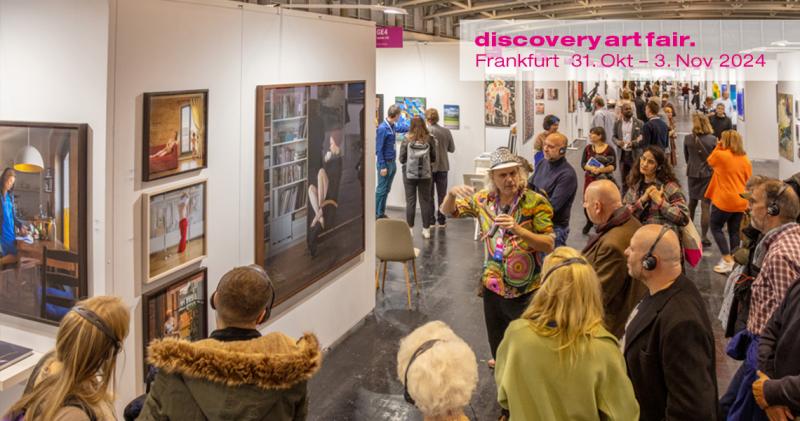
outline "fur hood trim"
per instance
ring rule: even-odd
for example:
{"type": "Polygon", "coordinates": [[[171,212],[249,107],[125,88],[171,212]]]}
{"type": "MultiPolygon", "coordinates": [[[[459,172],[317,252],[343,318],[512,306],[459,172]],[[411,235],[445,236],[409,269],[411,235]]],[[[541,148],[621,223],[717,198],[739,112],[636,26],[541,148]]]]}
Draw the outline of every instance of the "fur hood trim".
{"type": "Polygon", "coordinates": [[[285,389],[311,378],[321,366],[321,352],[318,340],[314,334],[306,333],[297,341],[281,333],[271,333],[260,338],[243,341],[225,342],[209,339],[194,342],[173,338],[155,340],[148,346],[148,362],[160,370],[231,386],[252,385],[265,389],[285,389]]]}

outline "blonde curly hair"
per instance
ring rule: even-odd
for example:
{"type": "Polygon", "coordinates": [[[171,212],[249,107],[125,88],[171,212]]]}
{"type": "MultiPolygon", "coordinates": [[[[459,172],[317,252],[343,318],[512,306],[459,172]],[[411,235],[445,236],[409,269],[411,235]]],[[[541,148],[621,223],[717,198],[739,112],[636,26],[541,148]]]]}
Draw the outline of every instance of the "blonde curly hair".
{"type": "Polygon", "coordinates": [[[434,339],[439,340],[428,350],[418,355],[408,371],[408,381],[407,390],[414,400],[416,405],[426,417],[440,417],[460,414],[464,406],[469,403],[477,382],[477,364],[475,355],[468,345],[444,323],[440,321],[432,321],[418,328],[401,340],[397,358],[397,376],[405,386],[406,369],[413,354],[423,343],[434,339]]]}

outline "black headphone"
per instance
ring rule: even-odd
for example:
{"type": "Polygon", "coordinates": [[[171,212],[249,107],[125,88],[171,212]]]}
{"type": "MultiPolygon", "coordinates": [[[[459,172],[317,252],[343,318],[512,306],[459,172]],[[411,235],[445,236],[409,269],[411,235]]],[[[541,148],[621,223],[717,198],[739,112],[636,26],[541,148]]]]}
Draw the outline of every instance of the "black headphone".
{"type": "Polygon", "coordinates": [[[71,309],[82,318],[90,323],[103,333],[112,343],[114,351],[113,355],[116,356],[120,350],[122,346],[121,342],[114,333],[112,329],[108,325],[102,318],[90,309],[80,306],[76,306],[71,309]]]}
{"type": "MultiPolygon", "coordinates": [[[[271,292],[271,298],[263,314],[256,322],[257,325],[263,324],[270,318],[275,299],[276,292],[273,284],[267,273],[261,266],[254,265],[253,265],[239,267],[256,272],[259,276],[263,277],[268,284],[271,292]]],[[[211,294],[210,303],[212,309],[216,310],[215,300],[216,290],[211,294]]]]}
{"type": "Polygon", "coordinates": [[[780,207],[777,202],[781,195],[786,191],[789,186],[787,184],[783,183],[776,196],[771,200],[767,206],[767,214],[771,216],[778,216],[780,213],[780,207]]]}
{"type": "Polygon", "coordinates": [[[567,151],[567,147],[563,147],[559,148],[559,154],[563,156],[564,155],[565,155],[567,151]]]}
{"type": "Polygon", "coordinates": [[[579,264],[590,265],[584,258],[576,257],[574,258],[569,258],[557,264],[546,273],[542,278],[542,285],[550,275],[560,268],[574,264],[579,264]]]}
{"type": "Polygon", "coordinates": [[[644,270],[649,271],[656,269],[658,263],[658,259],[652,254],[656,246],[660,240],[663,236],[669,229],[666,225],[662,225],[662,227],[657,237],[642,260],[642,266],[644,270]]]}
{"type": "Polygon", "coordinates": [[[440,342],[440,339],[432,339],[423,343],[415,350],[410,359],[406,368],[404,376],[404,397],[407,402],[413,405],[417,404],[411,396],[408,387],[408,376],[409,370],[413,362],[422,354],[433,347],[436,342],[440,342]]]}

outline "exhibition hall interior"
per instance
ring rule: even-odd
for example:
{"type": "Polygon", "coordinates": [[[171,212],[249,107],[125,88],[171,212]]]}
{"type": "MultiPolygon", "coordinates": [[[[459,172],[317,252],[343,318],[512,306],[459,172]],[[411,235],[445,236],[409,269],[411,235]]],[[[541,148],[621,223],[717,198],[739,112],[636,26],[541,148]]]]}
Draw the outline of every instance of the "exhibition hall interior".
{"type": "Polygon", "coordinates": [[[5,420],[573,420],[800,420],[800,71],[800,4],[748,0],[695,2],[340,0],[0,0],[0,419],[5,420]]]}

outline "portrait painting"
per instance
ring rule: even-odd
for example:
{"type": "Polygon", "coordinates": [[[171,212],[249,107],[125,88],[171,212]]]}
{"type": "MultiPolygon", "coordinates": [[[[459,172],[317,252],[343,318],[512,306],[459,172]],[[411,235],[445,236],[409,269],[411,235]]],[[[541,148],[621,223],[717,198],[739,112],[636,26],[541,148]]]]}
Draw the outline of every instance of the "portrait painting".
{"type": "Polygon", "coordinates": [[[485,81],[484,85],[485,91],[485,126],[508,127],[516,122],[515,107],[516,96],[515,91],[515,84],[514,80],[506,80],[498,77],[485,81]]]}

